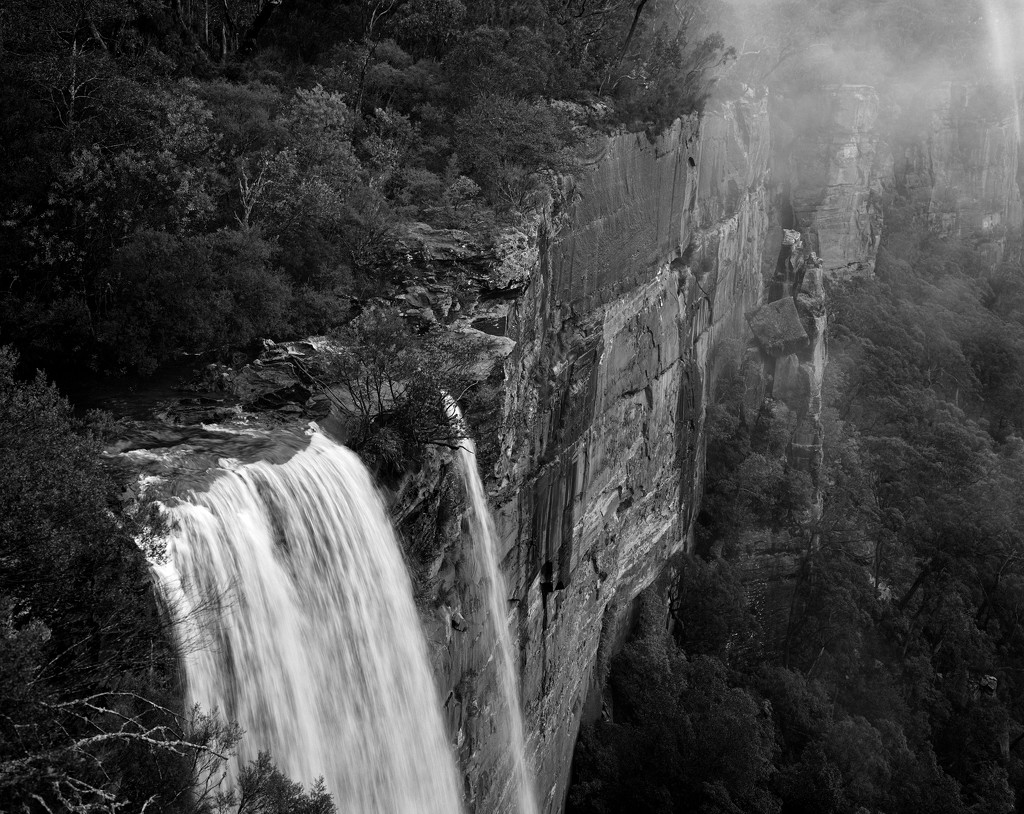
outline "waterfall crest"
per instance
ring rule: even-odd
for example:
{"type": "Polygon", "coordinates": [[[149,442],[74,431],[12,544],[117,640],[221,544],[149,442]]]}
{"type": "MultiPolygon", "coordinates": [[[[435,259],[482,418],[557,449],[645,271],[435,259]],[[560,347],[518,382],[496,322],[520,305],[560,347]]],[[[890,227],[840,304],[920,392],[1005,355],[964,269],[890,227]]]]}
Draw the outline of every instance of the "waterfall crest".
{"type": "MultiPolygon", "coordinates": [[[[458,463],[467,489],[471,511],[471,531],[476,544],[475,550],[484,580],[489,612],[494,628],[499,686],[508,720],[510,757],[513,763],[519,814],[537,814],[538,809],[534,793],[533,775],[527,762],[522,711],[508,618],[508,590],[500,568],[497,537],[478,467],[475,444],[467,433],[457,452],[458,463]]],[[[461,414],[453,401],[452,408],[456,419],[465,427],[461,414]]]]}
{"type": "Polygon", "coordinates": [[[167,564],[156,566],[165,600],[172,613],[183,656],[189,702],[220,710],[245,729],[237,760],[243,764],[268,748],[280,769],[304,785],[323,775],[340,812],[431,814],[456,814],[461,808],[452,751],[445,737],[422,631],[413,602],[411,584],[386,512],[365,468],[352,452],[315,433],[309,446],[282,465],[255,463],[221,473],[207,490],[166,508],[172,526],[167,564]]]}

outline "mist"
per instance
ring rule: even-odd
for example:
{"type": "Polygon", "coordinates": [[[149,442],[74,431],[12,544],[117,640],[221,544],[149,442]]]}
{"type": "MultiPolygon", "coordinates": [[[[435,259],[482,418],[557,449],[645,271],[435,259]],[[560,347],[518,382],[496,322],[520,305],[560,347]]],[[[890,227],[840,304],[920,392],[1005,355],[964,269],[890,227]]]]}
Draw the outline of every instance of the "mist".
{"type": "Polygon", "coordinates": [[[1024,37],[1024,4],[1016,0],[969,0],[965,3],[948,0],[871,0],[863,3],[799,0],[723,0],[709,15],[718,21],[727,42],[735,48],[736,57],[722,76],[755,85],[770,85],[774,93],[794,97],[831,85],[868,85],[889,91],[894,98],[903,101],[930,96],[946,82],[993,86],[1017,109],[1022,58],[1014,45],[1024,37]]]}

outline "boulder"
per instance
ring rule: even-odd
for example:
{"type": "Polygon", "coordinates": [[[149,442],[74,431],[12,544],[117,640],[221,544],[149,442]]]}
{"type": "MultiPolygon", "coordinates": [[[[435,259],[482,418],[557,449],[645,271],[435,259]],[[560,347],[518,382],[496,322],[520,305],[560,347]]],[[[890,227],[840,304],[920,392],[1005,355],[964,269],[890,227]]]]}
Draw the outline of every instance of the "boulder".
{"type": "Polygon", "coordinates": [[[807,348],[809,339],[794,301],[791,297],[785,297],[779,300],[764,305],[748,315],[747,320],[753,335],[764,352],[769,356],[776,358],[799,352],[807,348]]]}

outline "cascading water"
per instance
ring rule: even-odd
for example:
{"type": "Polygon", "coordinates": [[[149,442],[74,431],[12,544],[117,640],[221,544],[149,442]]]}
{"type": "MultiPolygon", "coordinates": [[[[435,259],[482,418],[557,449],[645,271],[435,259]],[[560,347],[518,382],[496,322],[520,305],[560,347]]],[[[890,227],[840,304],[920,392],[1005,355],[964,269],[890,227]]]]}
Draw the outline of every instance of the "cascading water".
{"type": "MultiPolygon", "coordinates": [[[[457,454],[458,463],[466,486],[470,503],[472,535],[476,543],[476,552],[483,575],[489,611],[494,627],[499,685],[508,719],[509,745],[517,789],[519,814],[537,814],[538,809],[534,795],[532,775],[526,756],[523,720],[508,619],[507,588],[499,566],[497,538],[479,471],[474,441],[468,435],[461,441],[457,454]]],[[[451,401],[450,408],[454,419],[464,428],[465,423],[457,406],[451,401]]]]}
{"type": "Polygon", "coordinates": [[[384,507],[356,455],[317,433],[308,447],[283,464],[254,463],[218,474],[208,490],[166,507],[172,527],[168,548],[169,562],[157,568],[183,653],[188,698],[206,711],[217,708],[245,729],[237,760],[243,764],[268,749],[281,771],[306,784],[322,775],[341,813],[455,814],[461,807],[451,748],[445,739],[421,627],[412,600],[411,584],[384,507]]]}

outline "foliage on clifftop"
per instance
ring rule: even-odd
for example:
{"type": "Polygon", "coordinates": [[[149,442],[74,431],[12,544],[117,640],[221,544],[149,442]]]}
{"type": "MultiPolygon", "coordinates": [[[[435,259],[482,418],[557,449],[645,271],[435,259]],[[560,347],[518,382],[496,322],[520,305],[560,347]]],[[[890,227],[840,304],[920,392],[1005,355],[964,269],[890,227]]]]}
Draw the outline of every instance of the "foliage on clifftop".
{"type": "Polygon", "coordinates": [[[211,351],[223,355],[258,337],[278,338],[326,331],[348,314],[350,298],[383,293],[394,273],[397,237],[411,221],[488,233],[537,204],[554,175],[579,168],[576,150],[599,130],[622,124],[657,130],[676,117],[700,108],[708,90],[708,70],[724,56],[722,38],[706,33],[696,0],[598,0],[490,2],[483,0],[226,0],[223,4],[183,0],[48,0],[14,4],[0,17],[0,142],[5,170],[0,185],[0,339],[18,346],[25,360],[58,374],[147,372],[179,354],[211,351]]]}

